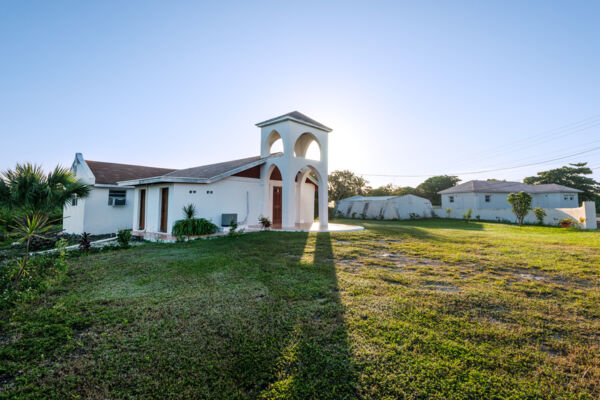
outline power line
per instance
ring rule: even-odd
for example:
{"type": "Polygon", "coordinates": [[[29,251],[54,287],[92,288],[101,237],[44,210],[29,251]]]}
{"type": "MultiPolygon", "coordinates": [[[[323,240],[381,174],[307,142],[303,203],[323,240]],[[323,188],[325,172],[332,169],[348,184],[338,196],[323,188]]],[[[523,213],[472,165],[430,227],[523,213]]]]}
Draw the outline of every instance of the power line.
{"type": "MultiPolygon", "coordinates": [[[[544,164],[584,154],[600,150],[600,146],[599,146],[583,151],[547,160],[539,162],[529,163],[515,166],[474,171],[451,173],[444,173],[444,175],[471,175],[502,171],[506,170],[510,170],[522,168],[532,166],[544,164]]],[[[373,174],[363,173],[359,175],[370,176],[384,177],[401,178],[425,178],[433,176],[440,175],[441,174],[415,175],[408,175],[386,174],[373,174]]]]}
{"type": "Polygon", "coordinates": [[[458,163],[457,165],[464,165],[472,162],[496,157],[498,154],[505,153],[505,149],[510,148],[513,153],[526,149],[530,146],[535,144],[537,146],[544,143],[578,133],[595,127],[600,126],[600,113],[578,121],[563,125],[552,129],[546,130],[532,136],[521,138],[514,141],[508,142],[501,144],[486,152],[480,152],[480,154],[470,159],[458,163]]]}

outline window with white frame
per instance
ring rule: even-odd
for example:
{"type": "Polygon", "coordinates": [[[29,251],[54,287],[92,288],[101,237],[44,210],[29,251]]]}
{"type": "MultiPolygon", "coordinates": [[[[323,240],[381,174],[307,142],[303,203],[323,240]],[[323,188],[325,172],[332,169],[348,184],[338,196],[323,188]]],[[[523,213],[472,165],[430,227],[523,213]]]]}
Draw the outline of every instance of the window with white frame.
{"type": "Polygon", "coordinates": [[[449,196],[449,201],[450,203],[454,203],[454,196],[449,196]]]}
{"type": "Polygon", "coordinates": [[[77,206],[78,204],[78,199],[77,197],[73,197],[71,201],[71,205],[73,206],[77,206]]]}
{"type": "Polygon", "coordinates": [[[126,205],[126,190],[118,189],[110,189],[109,192],[108,201],[108,205],[111,206],[122,206],[126,205]]]}
{"type": "Polygon", "coordinates": [[[489,203],[491,200],[491,195],[485,195],[485,202],[489,203]]]}

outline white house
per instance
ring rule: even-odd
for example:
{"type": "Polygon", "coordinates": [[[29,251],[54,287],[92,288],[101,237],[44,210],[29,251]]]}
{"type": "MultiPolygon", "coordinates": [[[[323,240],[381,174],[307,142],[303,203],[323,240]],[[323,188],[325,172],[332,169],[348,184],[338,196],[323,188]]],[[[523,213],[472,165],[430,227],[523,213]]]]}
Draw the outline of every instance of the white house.
{"type": "MultiPolygon", "coordinates": [[[[515,222],[516,218],[507,199],[510,193],[526,192],[532,196],[532,208],[541,207],[546,211],[545,223],[554,224],[565,218],[570,218],[578,221],[582,219],[586,221],[581,226],[590,229],[596,229],[596,215],[594,202],[584,202],[580,208],[578,198],[580,190],[556,184],[550,184],[530,185],[518,182],[494,181],[486,181],[472,180],[439,192],[442,198],[441,217],[461,218],[467,210],[471,209],[473,218],[478,217],[485,220],[504,220],[515,222]],[[449,215],[445,210],[450,210],[449,215]]],[[[525,222],[537,222],[534,213],[528,213],[525,222]]]]}
{"type": "Polygon", "coordinates": [[[428,218],[432,217],[432,206],[430,200],[410,194],[409,195],[393,196],[356,196],[340,200],[336,205],[335,214],[349,218],[357,218],[378,219],[399,219],[420,218],[428,218]]]}
{"type": "Polygon", "coordinates": [[[70,171],[82,182],[91,186],[91,191],[88,197],[74,199],[63,208],[63,228],[66,233],[80,234],[84,232],[95,234],[114,233],[121,229],[132,229],[134,187],[118,186],[117,181],[155,176],[175,171],[170,169],[84,160],[82,153],[77,153],[70,171]]]}
{"type": "Polygon", "coordinates": [[[320,228],[327,228],[328,224],[328,181],[328,135],[331,129],[299,112],[296,111],[256,124],[261,130],[260,155],[253,157],[173,171],[151,177],[120,180],[121,187],[134,187],[132,224],[134,234],[150,239],[174,239],[170,234],[175,221],[183,218],[182,209],[187,204],[195,204],[198,217],[205,218],[220,226],[227,226],[233,213],[239,225],[258,226],[260,215],[269,218],[275,226],[285,229],[304,229],[312,225],[315,215],[315,193],[318,192],[318,213],[320,228]],[[317,159],[307,159],[307,150],[313,142],[317,143],[320,154],[317,159]],[[281,139],[283,152],[272,152],[275,143],[281,139]]]}

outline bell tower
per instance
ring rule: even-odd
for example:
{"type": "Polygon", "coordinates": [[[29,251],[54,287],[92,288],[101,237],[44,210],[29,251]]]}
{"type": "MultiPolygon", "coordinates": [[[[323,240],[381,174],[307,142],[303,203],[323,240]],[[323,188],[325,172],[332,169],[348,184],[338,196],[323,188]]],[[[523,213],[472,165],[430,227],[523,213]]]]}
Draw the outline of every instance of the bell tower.
{"type": "Polygon", "coordinates": [[[265,183],[264,216],[271,215],[270,205],[272,204],[269,180],[274,169],[278,169],[281,175],[281,192],[282,201],[281,222],[282,228],[289,229],[297,228],[298,224],[302,222],[298,208],[303,198],[302,194],[303,184],[307,178],[316,183],[318,187],[318,209],[319,223],[322,230],[328,226],[328,134],[333,130],[297,111],[293,112],[258,123],[256,126],[261,128],[261,158],[268,158],[265,165],[262,179],[265,183]],[[307,152],[313,141],[318,145],[320,155],[318,160],[307,158],[307,152]],[[271,153],[271,146],[281,138],[283,145],[283,153],[271,153]]]}

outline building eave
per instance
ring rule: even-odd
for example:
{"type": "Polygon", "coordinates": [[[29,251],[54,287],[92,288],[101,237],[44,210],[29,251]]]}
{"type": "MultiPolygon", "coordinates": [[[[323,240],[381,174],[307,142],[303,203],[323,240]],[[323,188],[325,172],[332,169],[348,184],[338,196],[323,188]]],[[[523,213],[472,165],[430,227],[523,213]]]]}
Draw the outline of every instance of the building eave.
{"type": "Polygon", "coordinates": [[[274,119],[255,124],[255,126],[259,127],[263,127],[271,125],[288,120],[290,120],[303,125],[307,126],[326,132],[330,132],[333,130],[330,128],[316,125],[309,122],[305,121],[289,116],[283,116],[274,119]]]}
{"type": "Polygon", "coordinates": [[[154,184],[165,183],[184,183],[207,184],[213,183],[253,167],[264,164],[266,162],[266,158],[262,158],[262,159],[249,163],[210,178],[179,177],[173,176],[163,176],[118,182],[118,186],[134,186],[154,184]]]}

